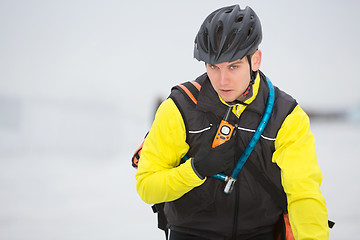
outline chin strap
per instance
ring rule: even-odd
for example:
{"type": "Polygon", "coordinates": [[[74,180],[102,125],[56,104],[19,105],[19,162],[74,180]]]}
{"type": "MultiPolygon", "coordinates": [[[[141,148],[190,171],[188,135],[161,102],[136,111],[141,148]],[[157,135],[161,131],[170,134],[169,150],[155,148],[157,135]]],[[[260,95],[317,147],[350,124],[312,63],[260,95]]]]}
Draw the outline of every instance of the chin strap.
{"type": "Polygon", "coordinates": [[[245,96],[249,93],[251,88],[255,81],[255,79],[257,75],[257,71],[252,71],[251,64],[251,56],[249,55],[245,56],[247,57],[249,63],[250,69],[250,82],[248,87],[243,94],[243,96],[245,96]]]}

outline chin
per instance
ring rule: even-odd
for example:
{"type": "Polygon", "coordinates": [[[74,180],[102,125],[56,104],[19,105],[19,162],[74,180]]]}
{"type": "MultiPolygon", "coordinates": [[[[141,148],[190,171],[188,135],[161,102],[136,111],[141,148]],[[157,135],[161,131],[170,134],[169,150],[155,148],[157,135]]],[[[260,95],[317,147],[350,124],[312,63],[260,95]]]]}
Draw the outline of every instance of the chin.
{"type": "Polygon", "coordinates": [[[232,102],[236,100],[236,98],[225,97],[221,97],[223,101],[227,102],[229,102],[227,103],[232,102]]]}

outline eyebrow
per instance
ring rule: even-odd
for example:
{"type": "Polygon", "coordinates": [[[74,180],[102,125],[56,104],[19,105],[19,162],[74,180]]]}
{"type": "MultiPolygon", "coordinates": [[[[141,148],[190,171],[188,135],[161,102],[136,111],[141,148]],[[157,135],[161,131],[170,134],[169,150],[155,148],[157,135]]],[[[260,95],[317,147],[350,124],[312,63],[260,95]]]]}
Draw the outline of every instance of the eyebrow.
{"type": "MultiPolygon", "coordinates": [[[[236,61],[231,63],[231,64],[228,65],[228,67],[231,66],[238,64],[243,63],[243,60],[241,59],[237,60],[236,61]]],[[[205,63],[208,64],[210,66],[217,66],[217,64],[211,64],[205,63]]]]}
{"type": "Polygon", "coordinates": [[[243,62],[244,61],[240,59],[236,61],[228,65],[230,66],[238,64],[243,62]]]}

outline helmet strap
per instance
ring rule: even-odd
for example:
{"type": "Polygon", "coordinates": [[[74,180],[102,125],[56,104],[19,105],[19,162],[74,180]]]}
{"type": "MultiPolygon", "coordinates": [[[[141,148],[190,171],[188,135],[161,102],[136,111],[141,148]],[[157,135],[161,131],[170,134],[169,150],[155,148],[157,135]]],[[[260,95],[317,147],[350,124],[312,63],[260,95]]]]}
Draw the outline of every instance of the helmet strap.
{"type": "Polygon", "coordinates": [[[250,55],[247,55],[248,63],[249,61],[250,73],[250,85],[253,85],[255,81],[256,75],[257,77],[257,71],[254,71],[252,70],[251,57],[250,55]]]}
{"type": "Polygon", "coordinates": [[[249,93],[252,86],[254,84],[257,73],[258,72],[252,71],[251,60],[251,55],[248,55],[246,56],[249,64],[250,70],[250,81],[249,85],[243,94],[243,96],[245,96],[249,93]]]}

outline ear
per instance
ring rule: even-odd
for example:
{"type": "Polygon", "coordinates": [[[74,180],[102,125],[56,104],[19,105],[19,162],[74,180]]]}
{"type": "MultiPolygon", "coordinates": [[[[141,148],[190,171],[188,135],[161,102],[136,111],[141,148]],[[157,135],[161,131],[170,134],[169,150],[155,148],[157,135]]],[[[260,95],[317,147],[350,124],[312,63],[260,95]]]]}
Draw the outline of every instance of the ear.
{"type": "Polygon", "coordinates": [[[254,71],[258,71],[260,67],[261,63],[262,53],[260,50],[257,50],[252,56],[251,62],[252,64],[252,70],[254,71]]]}

